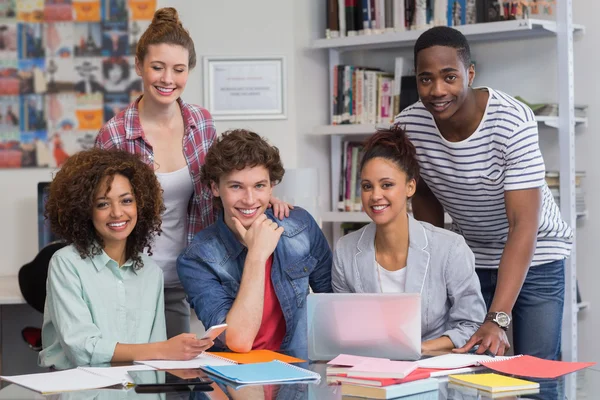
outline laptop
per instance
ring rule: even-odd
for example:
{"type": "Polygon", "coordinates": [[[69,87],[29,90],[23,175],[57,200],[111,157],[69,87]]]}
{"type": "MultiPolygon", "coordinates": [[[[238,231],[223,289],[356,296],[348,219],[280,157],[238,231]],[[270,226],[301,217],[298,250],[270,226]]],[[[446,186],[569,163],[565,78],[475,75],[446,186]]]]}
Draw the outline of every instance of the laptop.
{"type": "Polygon", "coordinates": [[[308,328],[308,351],[310,360],[330,360],[341,354],[388,358],[394,360],[418,360],[421,355],[421,294],[405,293],[331,293],[329,294],[309,294],[307,300],[308,328]]]}

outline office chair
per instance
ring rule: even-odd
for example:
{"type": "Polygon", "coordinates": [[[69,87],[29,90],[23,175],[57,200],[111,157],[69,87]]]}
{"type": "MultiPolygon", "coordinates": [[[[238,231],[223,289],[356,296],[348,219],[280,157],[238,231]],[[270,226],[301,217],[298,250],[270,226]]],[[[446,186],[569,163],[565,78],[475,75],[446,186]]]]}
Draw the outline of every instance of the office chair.
{"type": "MultiPolygon", "coordinates": [[[[43,313],[44,309],[46,294],[46,283],[50,259],[56,251],[66,246],[64,242],[57,241],[49,244],[40,251],[32,261],[22,266],[19,271],[18,276],[19,286],[22,294],[27,303],[39,312],[43,313]]],[[[41,338],[41,328],[31,327],[25,327],[22,331],[22,337],[33,350],[38,351],[42,349],[41,338]]]]}

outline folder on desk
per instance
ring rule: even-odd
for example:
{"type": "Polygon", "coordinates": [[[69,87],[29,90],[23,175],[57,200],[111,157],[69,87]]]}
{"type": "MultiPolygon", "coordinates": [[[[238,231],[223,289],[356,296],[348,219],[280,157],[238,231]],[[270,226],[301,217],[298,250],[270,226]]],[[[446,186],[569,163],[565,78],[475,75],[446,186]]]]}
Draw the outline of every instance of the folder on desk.
{"type": "Polygon", "coordinates": [[[321,376],[317,373],[276,360],[270,362],[249,364],[200,367],[205,371],[228,381],[238,384],[255,384],[278,383],[301,381],[319,381],[321,376]]]}
{"type": "Polygon", "coordinates": [[[277,352],[263,349],[264,350],[252,350],[246,353],[224,352],[206,352],[211,356],[223,358],[234,362],[238,364],[248,364],[272,361],[277,360],[287,363],[301,363],[306,361],[304,360],[277,352]]]}

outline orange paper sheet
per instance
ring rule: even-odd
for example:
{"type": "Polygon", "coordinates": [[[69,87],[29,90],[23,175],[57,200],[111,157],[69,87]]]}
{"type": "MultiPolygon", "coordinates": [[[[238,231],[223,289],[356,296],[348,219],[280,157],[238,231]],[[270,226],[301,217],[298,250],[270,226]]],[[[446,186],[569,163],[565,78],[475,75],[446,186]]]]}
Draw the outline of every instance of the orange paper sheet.
{"type": "Polygon", "coordinates": [[[480,363],[485,367],[501,373],[533,378],[556,378],[597,364],[593,362],[570,362],[546,360],[531,356],[523,356],[502,361],[493,361],[480,363]]]}
{"type": "Polygon", "coordinates": [[[266,362],[277,360],[289,363],[295,363],[306,362],[304,360],[268,350],[253,350],[247,353],[219,352],[207,352],[207,353],[234,361],[240,364],[248,364],[266,362]]]}

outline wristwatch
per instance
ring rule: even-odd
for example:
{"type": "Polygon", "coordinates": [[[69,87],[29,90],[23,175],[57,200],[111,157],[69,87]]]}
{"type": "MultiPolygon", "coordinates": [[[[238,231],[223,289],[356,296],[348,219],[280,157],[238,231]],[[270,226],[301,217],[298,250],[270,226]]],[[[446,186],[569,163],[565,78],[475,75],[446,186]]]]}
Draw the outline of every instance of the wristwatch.
{"type": "Polygon", "coordinates": [[[499,312],[489,312],[486,316],[484,322],[489,321],[491,321],[498,325],[501,328],[506,331],[510,325],[511,319],[509,315],[506,313],[501,311],[499,312]]]}

